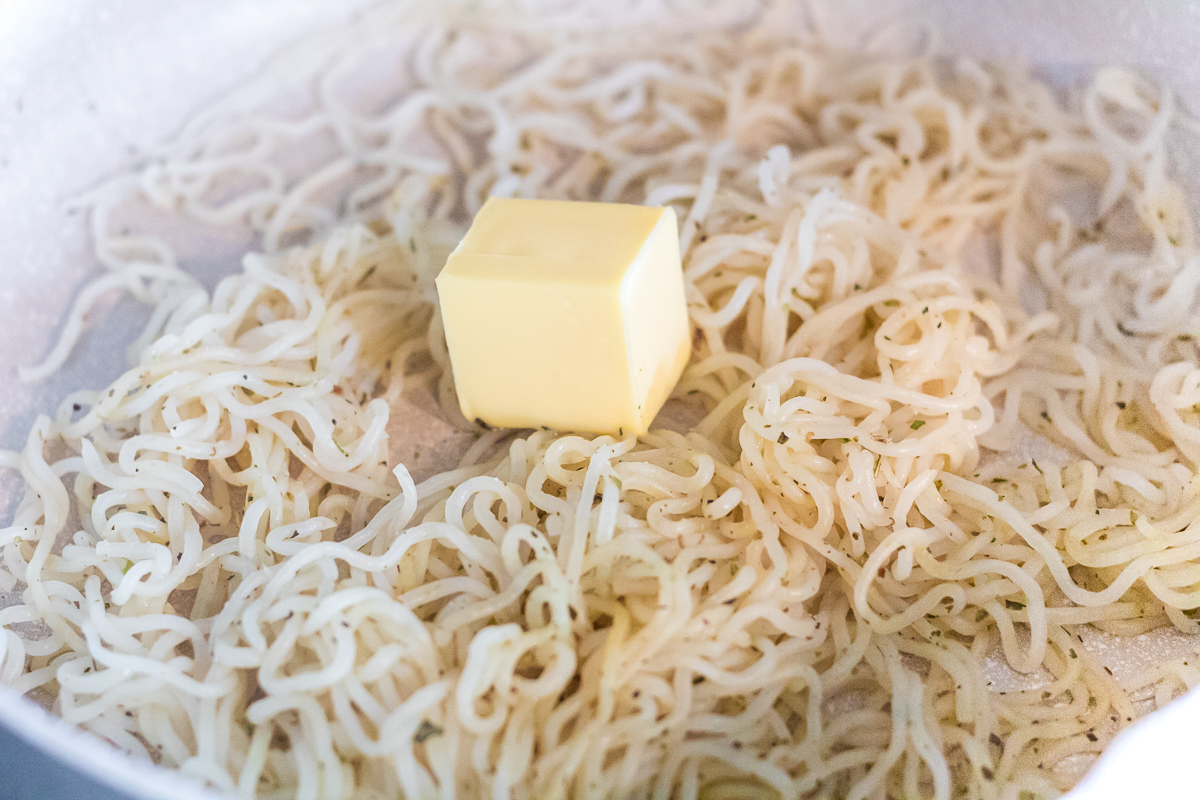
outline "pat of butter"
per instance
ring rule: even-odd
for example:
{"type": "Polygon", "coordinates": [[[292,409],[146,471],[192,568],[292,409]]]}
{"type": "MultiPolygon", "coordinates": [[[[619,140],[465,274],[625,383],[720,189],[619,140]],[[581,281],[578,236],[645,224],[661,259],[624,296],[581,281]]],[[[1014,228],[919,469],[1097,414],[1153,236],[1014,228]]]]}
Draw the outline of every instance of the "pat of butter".
{"type": "Polygon", "coordinates": [[[620,435],[644,433],[678,381],[691,350],[675,214],[671,209],[618,204],[489,198],[435,281],[462,414],[498,427],[539,427],[620,435]]]}

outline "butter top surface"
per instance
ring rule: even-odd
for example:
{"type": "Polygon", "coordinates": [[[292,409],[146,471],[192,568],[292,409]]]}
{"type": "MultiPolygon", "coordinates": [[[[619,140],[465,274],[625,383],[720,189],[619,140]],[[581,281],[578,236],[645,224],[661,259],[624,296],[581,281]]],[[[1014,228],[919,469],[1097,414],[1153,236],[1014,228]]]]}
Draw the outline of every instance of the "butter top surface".
{"type": "Polygon", "coordinates": [[[596,202],[532,200],[513,198],[489,198],[480,211],[453,256],[481,255],[487,259],[451,257],[444,271],[448,277],[489,278],[520,282],[620,283],[667,211],[663,208],[596,202]]]}

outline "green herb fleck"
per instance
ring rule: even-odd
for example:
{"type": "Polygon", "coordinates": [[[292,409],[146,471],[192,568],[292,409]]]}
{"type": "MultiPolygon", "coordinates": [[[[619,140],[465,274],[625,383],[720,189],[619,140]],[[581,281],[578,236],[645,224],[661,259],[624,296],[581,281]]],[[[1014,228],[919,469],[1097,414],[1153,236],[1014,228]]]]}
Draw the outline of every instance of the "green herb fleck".
{"type": "Polygon", "coordinates": [[[1005,605],[1008,609],[1013,610],[1022,610],[1026,608],[1025,604],[1015,601],[1005,599],[1005,605]]]}
{"type": "Polygon", "coordinates": [[[910,428],[914,430],[918,430],[919,429],[926,424],[926,420],[915,420],[911,423],[910,428]]]}

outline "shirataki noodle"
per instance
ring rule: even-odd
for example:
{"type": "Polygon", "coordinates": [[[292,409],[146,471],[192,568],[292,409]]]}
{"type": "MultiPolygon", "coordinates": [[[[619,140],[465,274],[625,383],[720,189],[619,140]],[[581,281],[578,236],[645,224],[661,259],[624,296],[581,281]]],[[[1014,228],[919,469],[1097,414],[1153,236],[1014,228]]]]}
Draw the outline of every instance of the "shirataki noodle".
{"type": "Polygon", "coordinates": [[[745,14],[726,2],[680,20],[645,2],[616,25],[590,6],[522,12],[503,6],[383,9],[313,48],[312,108],[301,114],[269,111],[270,74],[199,117],[161,157],[94,195],[96,253],[109,272],[79,296],[59,345],[29,379],[57,370],[84,328],[83,314],[106,290],[124,287],[155,308],[126,373],[107,389],[70,394],[53,418],[39,417],[22,452],[0,452],[25,491],[2,546],[0,680],[125,751],[243,796],[290,798],[1018,798],[1054,796],[1070,784],[1064,758],[1095,753],[1136,715],[1133,697],[1145,689],[1161,704],[1200,679],[1196,666],[1172,661],[1121,685],[1078,636],[1088,626],[1128,635],[1170,625],[1194,635],[1200,598],[1200,368],[1195,314],[1200,265],[1190,214],[1165,155],[1175,116],[1171,95],[1129,73],[1104,69],[1069,103],[1018,70],[833,49],[819,31],[785,22],[785,5],[745,14]],[[638,440],[475,428],[457,414],[432,280],[487,194],[673,205],[679,214],[695,353],[670,405],[695,425],[660,427],[638,440]],[[179,267],[168,238],[114,221],[133,202],[208,224],[253,226],[263,247],[209,293],[179,267]],[[417,483],[388,457],[388,416],[425,393],[472,441],[459,465],[417,483]],[[400,40],[413,43],[372,106],[355,97],[352,80],[400,40]],[[1036,687],[999,693],[983,663],[995,653],[1036,687]],[[320,141],[324,160],[292,174],[287,153],[320,141]]]}

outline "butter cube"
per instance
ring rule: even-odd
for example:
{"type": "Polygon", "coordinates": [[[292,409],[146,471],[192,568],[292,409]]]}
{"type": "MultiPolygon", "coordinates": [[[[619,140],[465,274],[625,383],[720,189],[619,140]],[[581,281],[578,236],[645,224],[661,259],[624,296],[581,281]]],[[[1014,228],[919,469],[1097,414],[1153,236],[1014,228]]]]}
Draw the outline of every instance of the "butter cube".
{"type": "Polygon", "coordinates": [[[435,281],[462,414],[498,427],[538,427],[621,435],[644,433],[678,381],[691,350],[675,213],[670,209],[618,204],[489,198],[435,281]]]}

